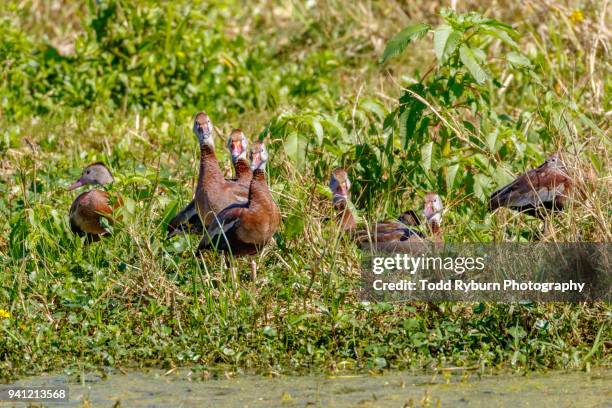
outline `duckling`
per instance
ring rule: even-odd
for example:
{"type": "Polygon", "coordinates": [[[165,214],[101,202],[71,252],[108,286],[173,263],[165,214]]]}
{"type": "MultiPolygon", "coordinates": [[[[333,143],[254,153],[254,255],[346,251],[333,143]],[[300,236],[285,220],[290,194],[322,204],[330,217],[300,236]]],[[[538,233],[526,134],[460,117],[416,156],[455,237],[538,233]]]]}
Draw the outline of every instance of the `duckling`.
{"type": "Polygon", "coordinates": [[[506,207],[544,220],[544,233],[547,229],[546,218],[547,210],[553,212],[562,211],[569,201],[569,197],[573,186],[573,182],[567,173],[566,168],[557,152],[545,160],[542,165],[523,174],[506,186],[494,192],[491,196],[489,202],[489,210],[493,211],[501,207],[506,207]]]}
{"type": "MultiPolygon", "coordinates": [[[[87,237],[88,242],[95,242],[99,240],[101,236],[108,233],[99,220],[103,217],[110,221],[114,209],[121,205],[120,197],[112,207],[111,205],[109,192],[94,189],[81,193],[73,202],[69,211],[69,217],[71,230],[78,235],[87,237]]],[[[96,185],[105,186],[115,181],[110,171],[103,163],[97,162],[86,167],[78,180],[68,187],[68,192],[85,185],[96,185]]]]}
{"type": "MultiPolygon", "coordinates": [[[[217,214],[216,221],[209,225],[206,236],[202,240],[199,247],[200,250],[213,249],[230,253],[236,257],[247,255],[254,255],[262,249],[279,229],[281,216],[279,208],[273,199],[265,179],[265,167],[268,160],[268,154],[263,142],[253,142],[250,153],[252,163],[253,175],[250,183],[248,199],[247,203],[234,203],[217,214]]],[[[252,274],[256,277],[256,271],[252,274]]]]}

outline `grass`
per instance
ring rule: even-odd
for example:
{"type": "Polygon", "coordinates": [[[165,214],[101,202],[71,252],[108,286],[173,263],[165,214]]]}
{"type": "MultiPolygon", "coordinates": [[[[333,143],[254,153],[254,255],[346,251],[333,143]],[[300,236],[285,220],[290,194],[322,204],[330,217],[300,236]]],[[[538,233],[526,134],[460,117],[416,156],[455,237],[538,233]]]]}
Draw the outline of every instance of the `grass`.
{"type": "MultiPolygon", "coordinates": [[[[233,0],[200,7],[179,1],[160,8],[146,2],[133,6],[120,2],[55,8],[42,1],[13,1],[1,12],[0,51],[4,74],[0,78],[0,309],[0,376],[4,381],[49,370],[87,370],[105,367],[191,365],[201,369],[254,370],[261,372],[286,372],[447,367],[509,367],[520,370],[609,366],[611,310],[608,303],[580,304],[366,304],[358,301],[361,253],[326,219],[333,215],[326,189],[330,169],[338,165],[349,166],[354,183],[353,194],[363,218],[379,219],[419,205],[424,190],[440,190],[446,205],[444,235],[447,242],[531,240],[540,223],[509,212],[488,215],[484,199],[504,178],[538,164],[547,152],[560,148],[568,150],[585,195],[569,212],[555,219],[551,241],[610,241],[609,102],[610,86],[605,2],[569,2],[559,7],[531,1],[483,6],[477,1],[459,3],[459,11],[476,10],[516,26],[520,48],[534,61],[534,71],[490,68],[508,86],[490,90],[489,101],[472,113],[429,98],[427,111],[432,120],[440,116],[470,143],[452,137],[452,149],[445,152],[443,140],[453,134],[446,126],[426,128],[436,143],[427,169],[419,145],[413,150],[397,137],[389,147],[383,120],[398,107],[398,98],[436,59],[427,41],[415,43],[407,52],[383,66],[377,63],[387,41],[410,22],[440,23],[437,4],[421,1],[404,7],[392,1],[359,4],[339,0],[320,5],[262,1],[246,9],[233,0]],[[236,261],[241,283],[235,291],[221,257],[208,253],[196,258],[197,237],[165,240],[164,222],[191,198],[198,162],[197,143],[189,128],[193,112],[205,108],[223,136],[238,125],[252,138],[267,136],[271,157],[269,181],[283,215],[283,231],[258,258],[261,283],[249,282],[249,260],[236,261]],[[64,190],[86,164],[99,160],[109,163],[125,205],[110,237],[88,247],[70,232],[66,213],[75,195],[64,190]],[[470,144],[482,149],[494,128],[504,129],[499,149],[475,155],[470,144]],[[449,165],[461,166],[455,183],[447,183],[449,165]],[[476,131],[465,120],[478,124],[476,131]]],[[[505,51],[498,42],[482,45],[494,60],[505,51]]],[[[227,153],[220,154],[229,172],[227,153]]]]}

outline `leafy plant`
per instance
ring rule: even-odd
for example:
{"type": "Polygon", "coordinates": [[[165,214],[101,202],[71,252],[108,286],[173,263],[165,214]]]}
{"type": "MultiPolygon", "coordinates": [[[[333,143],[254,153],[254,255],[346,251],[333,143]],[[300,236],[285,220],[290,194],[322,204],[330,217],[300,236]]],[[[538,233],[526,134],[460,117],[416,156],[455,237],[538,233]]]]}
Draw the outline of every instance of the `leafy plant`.
{"type": "Polygon", "coordinates": [[[419,208],[421,191],[435,188],[445,195],[444,239],[451,242],[503,239],[505,229],[526,230],[526,217],[487,216],[481,198],[510,177],[537,163],[550,148],[566,147],[590,162],[599,176],[577,210],[559,221],[557,240],[610,240],[607,118],[609,64],[601,46],[589,47],[606,32],[597,32],[602,8],[585,9],[585,23],[566,25],[560,4],[545,22],[546,3],[531,2],[537,14],[511,2],[505,9],[491,9],[491,15],[504,21],[521,21],[514,29],[477,15],[429,15],[429,4],[415,2],[408,14],[429,24],[410,25],[384,55],[384,70],[378,63],[383,40],[408,23],[404,14],[388,12],[403,5],[393,1],[374,2],[367,8],[350,1],[270,4],[262,0],[249,7],[233,0],[154,2],[97,1],[84,4],[33,1],[31,7],[9,0],[0,9],[0,306],[0,377],[4,380],[46,371],[80,372],[109,367],[188,365],[194,373],[211,370],[281,372],[475,366],[523,369],[576,368],[609,364],[609,304],[437,304],[360,303],[360,250],[336,228],[327,184],[332,166],[348,167],[355,207],[368,222],[397,216],[399,210],[419,208]],[[267,138],[270,151],[268,182],[283,214],[283,227],[273,244],[257,258],[260,283],[249,282],[250,260],[236,259],[237,289],[230,282],[225,260],[215,253],[195,254],[200,237],[181,236],[166,240],[165,227],[172,215],[192,198],[198,165],[198,146],[190,131],[193,112],[206,109],[218,130],[217,157],[229,177],[231,167],[222,140],[232,127],[242,127],[250,138],[267,138]],[[113,188],[125,201],[111,234],[92,246],[70,232],[67,212],[77,193],[64,190],[88,163],[103,160],[111,166],[116,180],[113,188]]]}
{"type": "MultiPolygon", "coordinates": [[[[411,182],[415,185],[424,185],[445,193],[458,189],[467,196],[475,195],[481,202],[485,201],[489,192],[503,180],[504,175],[496,164],[495,155],[509,156],[518,151],[524,151],[524,136],[520,118],[514,118],[495,109],[495,94],[504,87],[496,75],[496,71],[529,70],[530,60],[520,52],[515,38],[519,35],[513,28],[492,18],[485,18],[476,13],[459,15],[449,9],[440,13],[444,22],[433,30],[432,46],[436,59],[429,69],[414,83],[407,85],[402,91],[398,106],[385,120],[385,132],[392,137],[398,136],[408,157],[421,158],[411,162],[404,162],[396,171],[413,175],[411,182]],[[508,49],[505,59],[488,58],[489,50],[498,39],[508,49]]],[[[391,40],[383,55],[383,61],[405,49],[410,43],[391,40]]],[[[424,25],[420,25],[419,36],[423,35],[424,25]]]]}

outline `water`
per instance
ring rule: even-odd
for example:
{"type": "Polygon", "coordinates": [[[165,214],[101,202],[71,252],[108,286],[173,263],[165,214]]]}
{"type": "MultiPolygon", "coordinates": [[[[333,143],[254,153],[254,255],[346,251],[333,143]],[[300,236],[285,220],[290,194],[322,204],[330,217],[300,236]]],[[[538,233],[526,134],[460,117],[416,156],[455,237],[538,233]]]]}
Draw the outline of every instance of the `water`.
{"type": "MultiPolygon", "coordinates": [[[[496,407],[612,407],[612,371],[603,369],[590,372],[551,372],[544,374],[533,373],[526,376],[507,374],[478,376],[474,374],[445,372],[429,375],[418,375],[406,372],[393,372],[382,375],[288,376],[271,378],[252,375],[239,375],[233,378],[209,379],[202,380],[200,375],[183,368],[168,374],[158,370],[118,372],[102,378],[89,375],[81,383],[69,382],[71,401],[58,404],[43,404],[45,406],[94,407],[348,407],[496,407]]],[[[60,375],[46,375],[18,381],[14,384],[33,386],[65,384],[68,378],[60,375]]],[[[27,406],[23,404],[0,402],[0,406],[27,406]]]]}

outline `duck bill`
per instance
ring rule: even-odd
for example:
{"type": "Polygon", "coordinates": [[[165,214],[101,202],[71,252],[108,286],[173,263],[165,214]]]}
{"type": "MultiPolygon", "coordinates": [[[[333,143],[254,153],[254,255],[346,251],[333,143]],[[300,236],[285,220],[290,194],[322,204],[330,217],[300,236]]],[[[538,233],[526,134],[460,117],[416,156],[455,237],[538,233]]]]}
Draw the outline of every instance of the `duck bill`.
{"type": "Polygon", "coordinates": [[[333,196],[333,202],[334,204],[348,201],[348,196],[343,194],[338,193],[334,193],[333,196]]]}
{"type": "Polygon", "coordinates": [[[259,169],[262,163],[260,154],[258,153],[254,153],[252,157],[252,166],[251,164],[252,170],[254,170],[259,169]]]}
{"type": "Polygon", "coordinates": [[[423,216],[428,220],[429,220],[434,216],[436,212],[431,204],[428,204],[427,206],[426,204],[423,210],[423,216]]]}
{"type": "Polygon", "coordinates": [[[342,183],[339,190],[340,194],[346,197],[348,197],[349,193],[348,190],[348,186],[346,183],[342,183]]]}
{"type": "Polygon", "coordinates": [[[78,180],[72,184],[66,189],[69,191],[71,191],[75,189],[84,185],[84,182],[80,179],[78,180]]]}
{"type": "Polygon", "coordinates": [[[335,191],[333,191],[333,202],[335,203],[344,202],[348,201],[348,191],[346,187],[347,186],[342,185],[337,187],[335,191]]]}
{"type": "Polygon", "coordinates": [[[232,142],[231,149],[231,154],[233,161],[236,161],[242,154],[242,147],[240,142],[232,142]]]}

